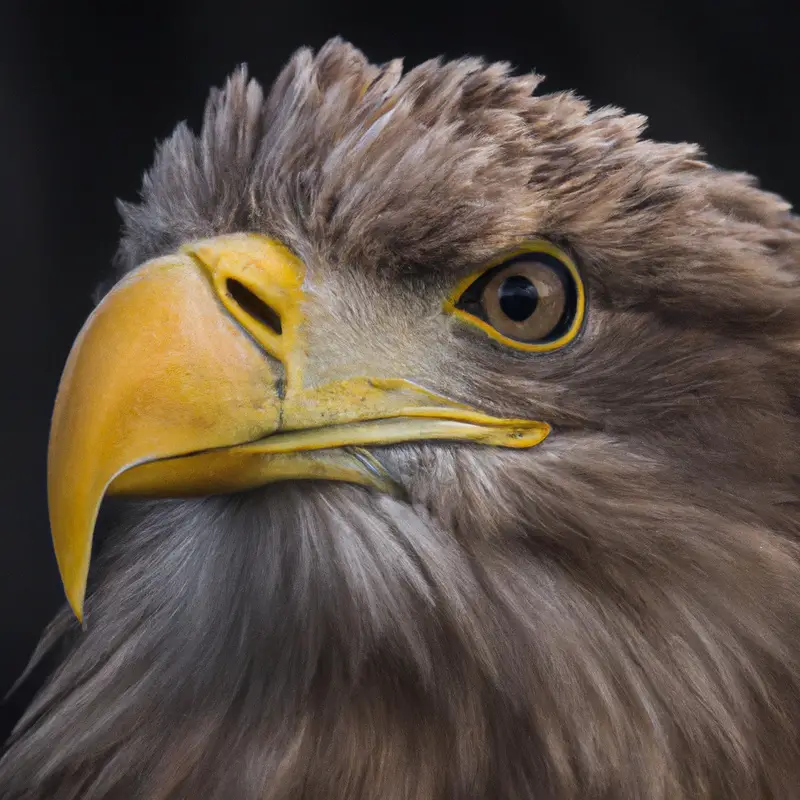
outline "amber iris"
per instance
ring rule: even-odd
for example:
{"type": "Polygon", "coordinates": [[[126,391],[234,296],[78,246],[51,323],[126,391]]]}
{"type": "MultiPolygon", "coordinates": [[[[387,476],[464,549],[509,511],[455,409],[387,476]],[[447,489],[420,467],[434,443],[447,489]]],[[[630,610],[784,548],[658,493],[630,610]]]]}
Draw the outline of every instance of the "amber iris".
{"type": "Polygon", "coordinates": [[[572,311],[568,277],[557,265],[549,264],[534,257],[516,259],[510,263],[495,270],[481,292],[480,303],[486,319],[498,332],[513,339],[525,342],[545,341],[559,334],[572,311]]]}

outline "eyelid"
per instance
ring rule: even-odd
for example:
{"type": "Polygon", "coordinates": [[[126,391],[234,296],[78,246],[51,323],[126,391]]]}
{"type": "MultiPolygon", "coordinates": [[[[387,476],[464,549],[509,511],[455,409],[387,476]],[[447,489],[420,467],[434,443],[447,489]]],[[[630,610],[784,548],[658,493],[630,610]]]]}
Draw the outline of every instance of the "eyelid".
{"type": "Polygon", "coordinates": [[[573,260],[560,248],[546,240],[536,239],[524,243],[495,257],[482,268],[459,281],[443,304],[445,312],[481,330],[491,338],[510,348],[527,352],[550,352],[561,348],[573,340],[581,330],[586,312],[586,290],[578,270],[573,260]],[[545,254],[557,259],[573,279],[576,293],[576,307],[574,317],[567,331],[554,341],[526,343],[504,336],[486,321],[463,309],[458,307],[458,303],[466,292],[485,275],[500,266],[520,256],[539,253],[545,254]]]}

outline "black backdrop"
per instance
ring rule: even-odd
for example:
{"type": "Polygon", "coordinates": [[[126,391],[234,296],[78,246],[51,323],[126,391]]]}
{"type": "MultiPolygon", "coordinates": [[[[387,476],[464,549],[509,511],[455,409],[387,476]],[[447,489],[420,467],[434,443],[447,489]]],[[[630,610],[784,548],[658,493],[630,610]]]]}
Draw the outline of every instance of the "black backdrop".
{"type": "MultiPolygon", "coordinates": [[[[63,600],[46,523],[45,461],[49,414],[62,367],[72,340],[91,307],[91,291],[107,271],[119,229],[113,198],[134,198],[154,145],[182,118],[197,126],[209,85],[218,85],[239,62],[248,61],[253,74],[267,84],[293,50],[304,43],[316,47],[338,33],[360,46],[374,62],[404,54],[408,66],[436,55],[482,55],[549,76],[541,91],[571,87],[597,104],[614,104],[649,115],[651,135],[662,139],[699,141],[715,163],[757,174],[766,187],[796,201],[800,196],[799,40],[791,15],[792,0],[553,0],[523,4],[444,2],[409,3],[234,0],[164,0],[158,4],[45,3],[0,0],[0,348],[0,697],[22,669],[41,630],[63,600]]],[[[0,741],[29,698],[35,681],[0,708],[0,741]]]]}

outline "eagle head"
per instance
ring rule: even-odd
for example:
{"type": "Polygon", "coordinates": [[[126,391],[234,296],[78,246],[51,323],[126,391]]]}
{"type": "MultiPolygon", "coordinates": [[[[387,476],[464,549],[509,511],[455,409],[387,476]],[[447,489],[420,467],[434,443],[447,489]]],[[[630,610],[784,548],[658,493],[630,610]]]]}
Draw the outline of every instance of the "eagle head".
{"type": "Polygon", "coordinates": [[[612,108],[594,110],[571,93],[533,94],[539,78],[475,59],[428,62],[404,74],[399,61],[373,66],[356,49],[336,39],[317,52],[298,51],[267,94],[241,70],[210,97],[199,136],[182,124],[159,149],[137,204],[121,204],[124,225],[114,285],[104,293],[74,344],[56,400],[49,451],[49,501],[55,550],[70,606],[52,626],[41,647],[65,637],[65,658],[20,723],[0,769],[3,797],[368,800],[795,797],[800,780],[800,226],[787,205],[745,176],[712,169],[693,146],[642,139],[643,119],[612,108]],[[92,537],[102,499],[127,496],[113,539],[89,573],[92,537]]]}

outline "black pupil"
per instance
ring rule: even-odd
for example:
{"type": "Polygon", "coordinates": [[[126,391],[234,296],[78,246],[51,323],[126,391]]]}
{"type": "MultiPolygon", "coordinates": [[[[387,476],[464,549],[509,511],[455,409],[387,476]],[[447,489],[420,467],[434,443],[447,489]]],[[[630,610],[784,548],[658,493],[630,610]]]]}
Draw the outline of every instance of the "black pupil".
{"type": "Polygon", "coordinates": [[[518,275],[512,275],[503,281],[498,290],[498,299],[501,310],[512,320],[516,322],[523,322],[533,314],[538,304],[539,296],[537,289],[528,278],[518,275]]]}

